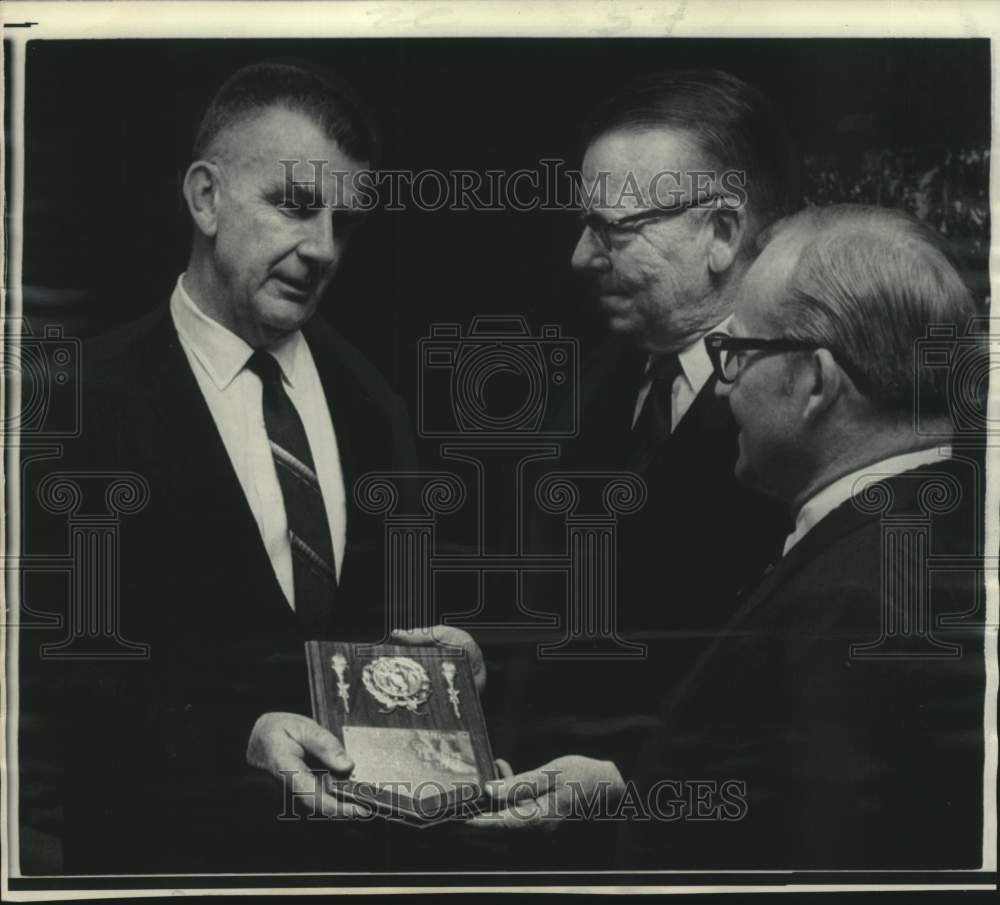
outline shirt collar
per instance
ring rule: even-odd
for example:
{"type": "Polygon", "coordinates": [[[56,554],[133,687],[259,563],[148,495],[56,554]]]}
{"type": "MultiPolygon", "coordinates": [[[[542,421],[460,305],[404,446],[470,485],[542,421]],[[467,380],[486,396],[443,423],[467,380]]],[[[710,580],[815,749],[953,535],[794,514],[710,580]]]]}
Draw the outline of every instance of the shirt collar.
{"type": "MultiPolygon", "coordinates": [[[[185,289],[182,275],[178,280],[170,301],[171,311],[178,333],[218,389],[224,392],[245,367],[254,349],[242,339],[203,312],[185,289]]],[[[285,381],[294,387],[304,353],[305,342],[300,330],[279,339],[266,349],[278,360],[285,381]]]]}
{"type": "MultiPolygon", "coordinates": [[[[713,373],[713,366],[704,342],[704,337],[707,333],[701,335],[690,345],[677,354],[683,371],[696,396],[710,379],[713,373]]],[[[728,328],[732,315],[726,318],[710,332],[728,332],[728,328]]]]}
{"type": "Polygon", "coordinates": [[[301,331],[296,331],[282,337],[266,348],[276,359],[281,367],[284,379],[290,386],[294,387],[297,379],[301,374],[301,361],[306,352],[306,343],[301,331]]]}
{"type": "MultiPolygon", "coordinates": [[[[696,396],[706,384],[712,375],[713,367],[704,342],[705,333],[677,353],[680,366],[684,376],[696,396]]],[[[732,316],[730,315],[710,332],[719,331],[728,332],[728,326],[732,316]]],[[[649,372],[654,357],[650,356],[647,360],[645,372],[649,372]]]]}
{"type": "Polygon", "coordinates": [[[936,446],[896,455],[864,467],[841,477],[824,487],[802,505],[797,514],[793,531],[786,539],[783,556],[828,514],[870,484],[951,457],[951,446],[936,446]]]}

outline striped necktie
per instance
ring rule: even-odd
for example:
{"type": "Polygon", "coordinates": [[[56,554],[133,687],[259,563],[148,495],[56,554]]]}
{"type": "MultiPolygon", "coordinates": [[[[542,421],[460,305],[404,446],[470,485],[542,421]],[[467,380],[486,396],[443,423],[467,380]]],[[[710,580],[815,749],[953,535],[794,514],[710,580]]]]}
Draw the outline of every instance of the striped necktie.
{"type": "Polygon", "coordinates": [[[649,465],[658,447],[670,437],[672,428],[672,392],[675,379],[682,371],[677,353],[668,353],[656,358],[647,372],[647,377],[650,381],[650,388],[638,417],[631,431],[627,467],[642,471],[649,465]]]}
{"type": "Polygon", "coordinates": [[[270,353],[258,348],[247,362],[247,367],[261,379],[264,422],[285,507],[293,566],[295,609],[302,627],[314,637],[323,634],[330,621],[337,585],[335,562],[326,511],[306,433],[299,415],[284,389],[280,365],[270,353]]]}

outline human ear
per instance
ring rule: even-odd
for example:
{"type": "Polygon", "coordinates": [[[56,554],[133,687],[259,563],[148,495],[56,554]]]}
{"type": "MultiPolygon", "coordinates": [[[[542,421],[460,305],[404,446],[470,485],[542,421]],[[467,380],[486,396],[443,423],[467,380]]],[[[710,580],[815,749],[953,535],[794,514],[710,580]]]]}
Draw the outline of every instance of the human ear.
{"type": "Polygon", "coordinates": [[[709,226],[711,233],[708,255],[709,269],[716,274],[724,273],[731,267],[739,252],[746,230],[746,211],[742,208],[730,208],[723,205],[710,212],[709,226]]]}
{"type": "Polygon", "coordinates": [[[803,410],[803,420],[814,421],[824,414],[836,400],[844,389],[844,381],[843,374],[829,350],[821,348],[810,353],[802,368],[805,385],[802,391],[808,390],[803,410]]]}
{"type": "Polygon", "coordinates": [[[185,175],[183,186],[183,194],[193,221],[197,229],[207,237],[214,237],[217,231],[218,221],[218,204],[220,180],[218,166],[202,159],[191,164],[185,175]]]}

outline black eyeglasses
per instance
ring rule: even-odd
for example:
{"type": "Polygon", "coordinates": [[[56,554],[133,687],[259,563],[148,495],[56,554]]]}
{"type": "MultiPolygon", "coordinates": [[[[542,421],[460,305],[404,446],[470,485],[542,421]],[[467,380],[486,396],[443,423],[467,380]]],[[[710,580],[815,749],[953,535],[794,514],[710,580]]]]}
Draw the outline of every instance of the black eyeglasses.
{"type": "Polygon", "coordinates": [[[865,393],[868,383],[864,376],[852,365],[848,362],[843,354],[820,344],[786,338],[764,338],[736,337],[720,332],[712,332],[703,339],[715,373],[720,383],[733,384],[744,365],[745,353],[751,351],[760,351],[766,354],[788,352],[813,351],[820,348],[826,348],[860,391],[865,393]]]}
{"type": "Polygon", "coordinates": [[[715,209],[717,203],[708,203],[719,197],[713,194],[669,207],[658,207],[643,211],[610,221],[592,212],[580,213],[579,218],[581,229],[589,228],[597,238],[605,251],[612,250],[614,239],[635,234],[645,226],[652,222],[673,217],[695,208],[715,209]]]}

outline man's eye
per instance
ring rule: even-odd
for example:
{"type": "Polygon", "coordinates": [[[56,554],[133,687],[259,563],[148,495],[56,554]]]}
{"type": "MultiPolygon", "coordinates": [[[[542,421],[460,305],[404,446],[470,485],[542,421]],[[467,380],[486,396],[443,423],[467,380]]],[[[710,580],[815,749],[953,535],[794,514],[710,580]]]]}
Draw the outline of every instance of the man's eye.
{"type": "Polygon", "coordinates": [[[311,216],[313,212],[305,205],[294,207],[286,203],[278,206],[279,210],[286,216],[293,219],[306,219],[311,216]]]}
{"type": "Polygon", "coordinates": [[[312,192],[305,190],[297,190],[290,192],[284,192],[273,195],[270,199],[271,203],[284,213],[294,217],[307,217],[313,215],[317,209],[312,192]]]}

